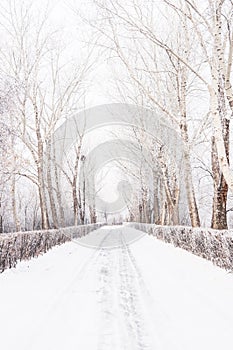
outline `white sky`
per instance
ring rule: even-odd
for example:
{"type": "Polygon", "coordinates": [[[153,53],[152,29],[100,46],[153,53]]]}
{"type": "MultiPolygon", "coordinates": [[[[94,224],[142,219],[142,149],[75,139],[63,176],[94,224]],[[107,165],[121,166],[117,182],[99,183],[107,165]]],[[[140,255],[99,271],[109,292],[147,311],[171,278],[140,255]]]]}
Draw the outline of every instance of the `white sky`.
{"type": "MultiPolygon", "coordinates": [[[[94,17],[94,9],[92,1],[78,0],[50,0],[49,2],[52,9],[50,16],[52,25],[62,28],[65,40],[70,43],[70,50],[77,52],[77,47],[80,47],[81,54],[85,52],[85,47],[89,50],[88,45],[89,40],[93,45],[92,40],[93,32],[89,25],[85,23],[79,16],[77,12],[79,12],[81,16],[87,16],[91,19],[92,14],[94,17]]],[[[111,81],[112,77],[107,61],[99,56],[97,51],[94,55],[95,66],[89,81],[89,86],[87,86],[87,91],[85,103],[86,103],[86,107],[90,107],[106,103],[112,102],[108,92],[112,87],[111,81]]],[[[47,2],[46,0],[42,0],[45,7],[47,2]]]]}

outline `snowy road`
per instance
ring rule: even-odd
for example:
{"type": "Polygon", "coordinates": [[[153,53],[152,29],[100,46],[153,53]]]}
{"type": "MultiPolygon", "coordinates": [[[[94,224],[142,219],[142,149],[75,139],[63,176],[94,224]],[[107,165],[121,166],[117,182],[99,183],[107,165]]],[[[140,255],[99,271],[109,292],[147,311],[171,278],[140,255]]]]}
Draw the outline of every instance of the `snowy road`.
{"type": "Polygon", "coordinates": [[[30,261],[19,263],[16,269],[6,271],[0,275],[0,345],[3,350],[63,350],[67,349],[72,350],[153,350],[232,349],[233,305],[233,275],[215,267],[209,262],[143,234],[131,244],[126,243],[139,235],[137,230],[121,226],[100,228],[82,240],[82,245],[71,242],[55,248],[46,254],[30,261]],[[96,249],[85,246],[91,242],[96,242],[96,249]]]}

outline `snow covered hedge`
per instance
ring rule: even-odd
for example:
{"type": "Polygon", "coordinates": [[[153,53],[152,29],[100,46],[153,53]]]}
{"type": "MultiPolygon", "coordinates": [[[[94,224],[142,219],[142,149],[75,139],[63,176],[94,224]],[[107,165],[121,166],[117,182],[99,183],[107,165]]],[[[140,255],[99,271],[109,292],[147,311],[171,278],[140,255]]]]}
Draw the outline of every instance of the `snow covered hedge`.
{"type": "Polygon", "coordinates": [[[128,225],[142,231],[146,232],[167,243],[170,243],[177,247],[184,249],[194,254],[211,261],[216,265],[227,270],[233,270],[233,230],[214,230],[206,228],[195,228],[183,226],[161,226],[152,224],[134,223],[128,223],[128,225]]]}
{"type": "Polygon", "coordinates": [[[59,245],[76,238],[81,237],[98,228],[104,225],[101,223],[96,224],[84,225],[51,230],[21,232],[9,234],[0,234],[0,272],[3,272],[5,269],[15,267],[18,261],[25,260],[35,257],[46,252],[54,246],[59,245]]]}

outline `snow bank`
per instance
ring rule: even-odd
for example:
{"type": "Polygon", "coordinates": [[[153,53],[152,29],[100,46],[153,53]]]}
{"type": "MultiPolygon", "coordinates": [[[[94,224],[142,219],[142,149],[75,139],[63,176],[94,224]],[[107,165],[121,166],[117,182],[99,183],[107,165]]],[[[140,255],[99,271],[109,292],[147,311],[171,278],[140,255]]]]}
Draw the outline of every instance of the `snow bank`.
{"type": "Polygon", "coordinates": [[[31,258],[36,257],[41,254],[46,252],[54,246],[59,245],[76,238],[84,236],[90,232],[104,225],[103,223],[99,223],[95,224],[83,225],[50,230],[29,231],[25,232],[20,232],[9,234],[4,234],[0,235],[0,272],[3,272],[5,269],[15,267],[18,261],[27,260],[31,258]]]}
{"type": "Polygon", "coordinates": [[[184,249],[196,255],[211,261],[216,265],[227,270],[233,270],[233,230],[216,230],[205,228],[195,228],[184,226],[161,226],[152,224],[136,223],[125,223],[126,225],[151,234],[157,238],[166,242],[166,243],[170,243],[177,247],[184,249]]]}

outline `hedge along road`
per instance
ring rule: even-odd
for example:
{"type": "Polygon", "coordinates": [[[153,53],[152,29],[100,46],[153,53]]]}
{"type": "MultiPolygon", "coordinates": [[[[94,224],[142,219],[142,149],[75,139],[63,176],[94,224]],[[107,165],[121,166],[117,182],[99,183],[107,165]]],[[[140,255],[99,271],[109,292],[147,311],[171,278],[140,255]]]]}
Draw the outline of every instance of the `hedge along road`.
{"type": "Polygon", "coordinates": [[[132,228],[121,226],[106,226],[91,233],[77,244],[70,242],[55,248],[39,258],[19,263],[16,269],[7,270],[0,275],[1,316],[0,320],[1,344],[4,349],[11,350],[66,349],[100,350],[111,349],[127,350],[150,349],[168,350],[173,349],[230,349],[232,338],[233,310],[233,278],[231,274],[212,265],[212,263],[139,232],[132,228]],[[96,247],[91,247],[89,242],[96,242],[96,247]]]}

